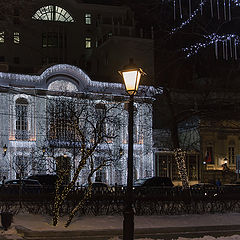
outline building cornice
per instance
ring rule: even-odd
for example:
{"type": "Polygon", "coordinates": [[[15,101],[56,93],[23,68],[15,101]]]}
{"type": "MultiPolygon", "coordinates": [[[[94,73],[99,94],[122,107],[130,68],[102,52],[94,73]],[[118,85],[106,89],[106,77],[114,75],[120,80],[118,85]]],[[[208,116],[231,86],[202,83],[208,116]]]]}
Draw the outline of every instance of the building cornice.
{"type": "MultiPolygon", "coordinates": [[[[0,91],[5,91],[10,92],[18,89],[18,90],[30,92],[34,89],[35,95],[37,91],[42,94],[49,94],[48,87],[52,82],[59,80],[65,80],[70,82],[74,84],[77,88],[77,92],[73,92],[72,94],[89,95],[101,95],[108,96],[112,99],[112,96],[122,96],[123,98],[127,98],[127,94],[125,90],[124,84],[116,83],[102,82],[92,81],[85,72],[78,68],[74,66],[66,64],[60,64],[49,67],[45,70],[39,75],[16,74],[12,73],[6,73],[0,72],[0,91]]],[[[156,89],[151,86],[140,86],[137,94],[135,99],[142,98],[151,100],[156,93],[156,89]]],[[[61,94],[67,95],[71,95],[71,93],[61,92],[61,94]]],[[[52,94],[56,95],[60,93],[55,92],[54,94],[52,90],[52,94]]]]}

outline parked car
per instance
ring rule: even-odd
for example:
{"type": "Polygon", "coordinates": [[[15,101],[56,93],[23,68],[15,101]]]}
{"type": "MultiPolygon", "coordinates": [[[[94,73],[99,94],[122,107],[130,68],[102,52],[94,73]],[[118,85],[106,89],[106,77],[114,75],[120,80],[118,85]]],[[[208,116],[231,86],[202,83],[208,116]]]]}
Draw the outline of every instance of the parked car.
{"type": "Polygon", "coordinates": [[[221,186],[221,191],[227,193],[227,192],[232,193],[236,193],[240,194],[240,184],[238,183],[234,183],[232,184],[225,184],[221,186]]]}
{"type": "Polygon", "coordinates": [[[27,177],[26,179],[31,180],[38,180],[41,185],[42,185],[43,191],[43,192],[47,193],[51,193],[55,192],[55,188],[57,179],[57,175],[55,174],[35,174],[37,175],[32,175],[27,177]]]}
{"type": "Polygon", "coordinates": [[[41,185],[46,186],[55,186],[57,179],[57,175],[55,174],[35,174],[37,175],[32,175],[27,177],[26,179],[34,180],[38,180],[41,185]]]}
{"type": "MultiPolygon", "coordinates": [[[[114,189],[110,187],[107,183],[101,182],[93,182],[92,185],[92,192],[95,193],[100,193],[100,192],[102,193],[107,192],[105,193],[112,192],[114,191],[114,189]]],[[[88,188],[89,184],[87,183],[86,183],[82,185],[84,188],[88,188]]]]}
{"type": "Polygon", "coordinates": [[[152,178],[139,179],[134,182],[133,186],[136,187],[173,187],[174,185],[169,177],[150,177],[152,178]]]}
{"type": "Polygon", "coordinates": [[[192,196],[201,197],[215,197],[219,195],[220,191],[219,192],[219,187],[214,184],[210,183],[200,183],[192,185],[191,184],[190,188],[192,196]]]}
{"type": "Polygon", "coordinates": [[[192,189],[196,189],[196,190],[200,189],[198,190],[204,190],[202,189],[207,190],[215,189],[218,187],[214,184],[210,183],[199,183],[197,184],[191,185],[190,188],[192,189]]]}
{"type": "Polygon", "coordinates": [[[13,179],[15,180],[6,180],[4,184],[1,187],[1,191],[8,193],[19,193],[19,190],[22,189],[22,193],[40,193],[42,189],[42,185],[40,184],[38,180],[34,180],[22,179],[23,180],[17,179],[13,179]]]}
{"type": "Polygon", "coordinates": [[[172,191],[174,190],[174,185],[169,177],[150,177],[152,178],[139,179],[135,181],[133,185],[133,189],[135,194],[135,196],[142,197],[157,197],[161,196],[161,197],[165,196],[169,196],[172,195],[172,191]]]}

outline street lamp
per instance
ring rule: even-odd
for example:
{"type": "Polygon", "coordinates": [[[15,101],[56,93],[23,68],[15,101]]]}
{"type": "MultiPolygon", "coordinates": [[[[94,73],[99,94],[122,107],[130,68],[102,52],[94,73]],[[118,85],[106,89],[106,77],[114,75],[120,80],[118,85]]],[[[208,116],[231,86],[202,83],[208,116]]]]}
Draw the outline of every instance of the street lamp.
{"type": "Polygon", "coordinates": [[[133,240],[134,236],[134,220],[133,197],[133,126],[134,122],[133,119],[133,115],[134,107],[133,109],[134,96],[137,92],[141,76],[145,74],[142,69],[135,66],[131,60],[130,61],[129,65],[127,65],[119,72],[122,76],[125,84],[126,90],[130,96],[128,107],[128,112],[129,116],[128,123],[128,151],[127,174],[127,189],[125,199],[124,210],[123,214],[124,218],[123,223],[123,240],[133,240]]]}
{"type": "Polygon", "coordinates": [[[5,156],[7,151],[7,148],[6,143],[3,147],[3,156],[5,156]]]}
{"type": "Polygon", "coordinates": [[[42,150],[43,155],[44,155],[46,151],[46,147],[44,146],[43,145],[42,150]]]}

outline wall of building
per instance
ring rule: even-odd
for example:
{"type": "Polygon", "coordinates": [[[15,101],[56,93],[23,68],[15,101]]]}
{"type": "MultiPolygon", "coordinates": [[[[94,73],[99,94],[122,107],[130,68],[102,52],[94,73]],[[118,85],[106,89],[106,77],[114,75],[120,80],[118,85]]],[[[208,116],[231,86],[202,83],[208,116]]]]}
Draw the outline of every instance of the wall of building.
{"type": "Polygon", "coordinates": [[[44,69],[53,64],[60,63],[65,63],[77,66],[85,71],[95,80],[100,80],[114,81],[118,74],[117,72],[118,68],[127,63],[130,57],[138,58],[139,65],[147,69],[149,76],[153,77],[153,70],[147,65],[153,66],[153,49],[150,45],[154,43],[149,43],[142,38],[137,38],[135,32],[134,14],[127,6],[113,6],[81,3],[74,0],[52,1],[44,1],[33,1],[25,6],[24,12],[19,10],[19,14],[11,13],[8,17],[8,21],[0,23],[0,33],[3,34],[4,39],[0,40],[0,71],[23,73],[39,73],[44,69]],[[43,7],[48,5],[55,6],[59,6],[68,12],[73,17],[73,22],[37,20],[33,18],[35,13],[43,7]],[[96,59],[105,65],[103,69],[104,74],[96,72],[96,59]],[[129,55],[128,48],[122,51],[122,47],[128,45],[127,42],[131,42],[130,46],[134,46],[133,52],[129,55]],[[123,37],[125,38],[117,38],[117,44],[106,44],[113,36],[123,37]],[[102,48],[105,43],[104,54],[101,54],[101,49],[97,54],[93,55],[96,49],[102,48]],[[19,39],[14,42],[14,33],[19,33],[19,39]],[[90,22],[86,23],[86,14],[90,14],[90,22]],[[108,66],[106,66],[106,54],[109,54],[108,66]],[[86,47],[86,38],[88,38],[90,46],[86,47]],[[145,54],[143,58],[143,52],[152,54],[145,54]],[[47,45],[45,41],[49,41],[47,45]],[[119,66],[115,66],[116,62],[119,66]]]}
{"type": "Polygon", "coordinates": [[[236,168],[236,161],[237,157],[240,153],[239,151],[240,147],[239,134],[239,130],[240,126],[239,121],[235,120],[220,120],[216,121],[207,120],[201,121],[200,134],[201,134],[202,144],[201,149],[202,147],[203,160],[206,164],[206,168],[210,170],[223,170],[223,164],[227,164],[230,169],[235,170],[236,168]],[[211,151],[212,149],[211,155],[211,159],[207,158],[209,147],[211,151]]]}
{"type": "MultiPolygon", "coordinates": [[[[40,76],[36,76],[0,73],[0,98],[5,105],[0,114],[1,122],[1,135],[0,142],[3,147],[6,144],[8,148],[5,156],[2,156],[0,177],[4,175],[8,178],[14,178],[19,175],[17,166],[17,159],[24,159],[25,163],[23,167],[22,177],[32,174],[41,173],[53,173],[56,169],[56,165],[54,161],[57,157],[66,156],[70,159],[72,164],[74,160],[76,166],[82,156],[73,153],[73,151],[67,147],[55,147],[54,154],[47,151],[43,153],[42,149],[48,147],[47,135],[49,126],[47,123],[48,102],[55,98],[59,98],[59,95],[74,96],[81,101],[86,101],[86,104],[91,103],[88,107],[93,107],[100,102],[106,104],[108,108],[113,108],[110,113],[119,124],[117,128],[116,135],[113,140],[107,143],[102,143],[99,147],[101,151],[96,152],[95,157],[105,157],[104,153],[107,149],[111,149],[113,164],[105,169],[104,175],[102,180],[110,184],[126,184],[126,177],[128,140],[128,114],[126,104],[127,99],[124,93],[124,87],[120,84],[113,84],[93,82],[79,69],[72,66],[64,65],[58,65],[48,69],[40,76]],[[19,99],[25,99],[27,102],[27,137],[22,138],[17,137],[17,120],[16,103],[19,99]],[[66,89],[75,82],[75,88],[70,88],[70,93],[65,89],[63,92],[62,83],[66,83],[66,89]],[[55,82],[59,82],[50,90],[49,86],[55,82]],[[23,87],[12,87],[18,85],[19,80],[23,87]],[[72,82],[69,86],[69,78],[72,82]],[[71,89],[77,89],[73,93],[71,89]],[[109,93],[105,90],[109,88],[109,93]]],[[[152,103],[151,96],[142,96],[138,95],[135,102],[134,163],[135,179],[140,178],[153,176],[152,130],[152,103]]],[[[85,183],[89,167],[82,171],[78,180],[79,185],[85,183]]],[[[111,127],[106,126],[107,130],[111,127]]],[[[95,178],[96,174],[92,177],[95,178]]]]}

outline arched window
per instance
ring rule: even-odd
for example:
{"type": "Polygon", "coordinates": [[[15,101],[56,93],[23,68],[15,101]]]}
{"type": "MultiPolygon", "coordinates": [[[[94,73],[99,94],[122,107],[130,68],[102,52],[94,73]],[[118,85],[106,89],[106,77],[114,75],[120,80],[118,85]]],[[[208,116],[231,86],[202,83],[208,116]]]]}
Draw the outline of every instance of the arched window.
{"type": "Polygon", "coordinates": [[[38,20],[51,21],[69,22],[74,22],[74,20],[70,14],[64,9],[58,6],[52,5],[48,5],[50,6],[46,6],[42,7],[38,10],[36,12],[32,17],[32,19],[38,20]]]}
{"type": "Polygon", "coordinates": [[[15,135],[16,139],[22,140],[26,140],[29,138],[28,129],[28,101],[24,98],[18,98],[16,101],[15,112],[16,110],[16,133],[15,135]]]}
{"type": "Polygon", "coordinates": [[[49,90],[53,91],[70,92],[74,92],[78,91],[77,86],[72,83],[68,81],[62,80],[57,80],[49,84],[48,89],[49,90]]]}

